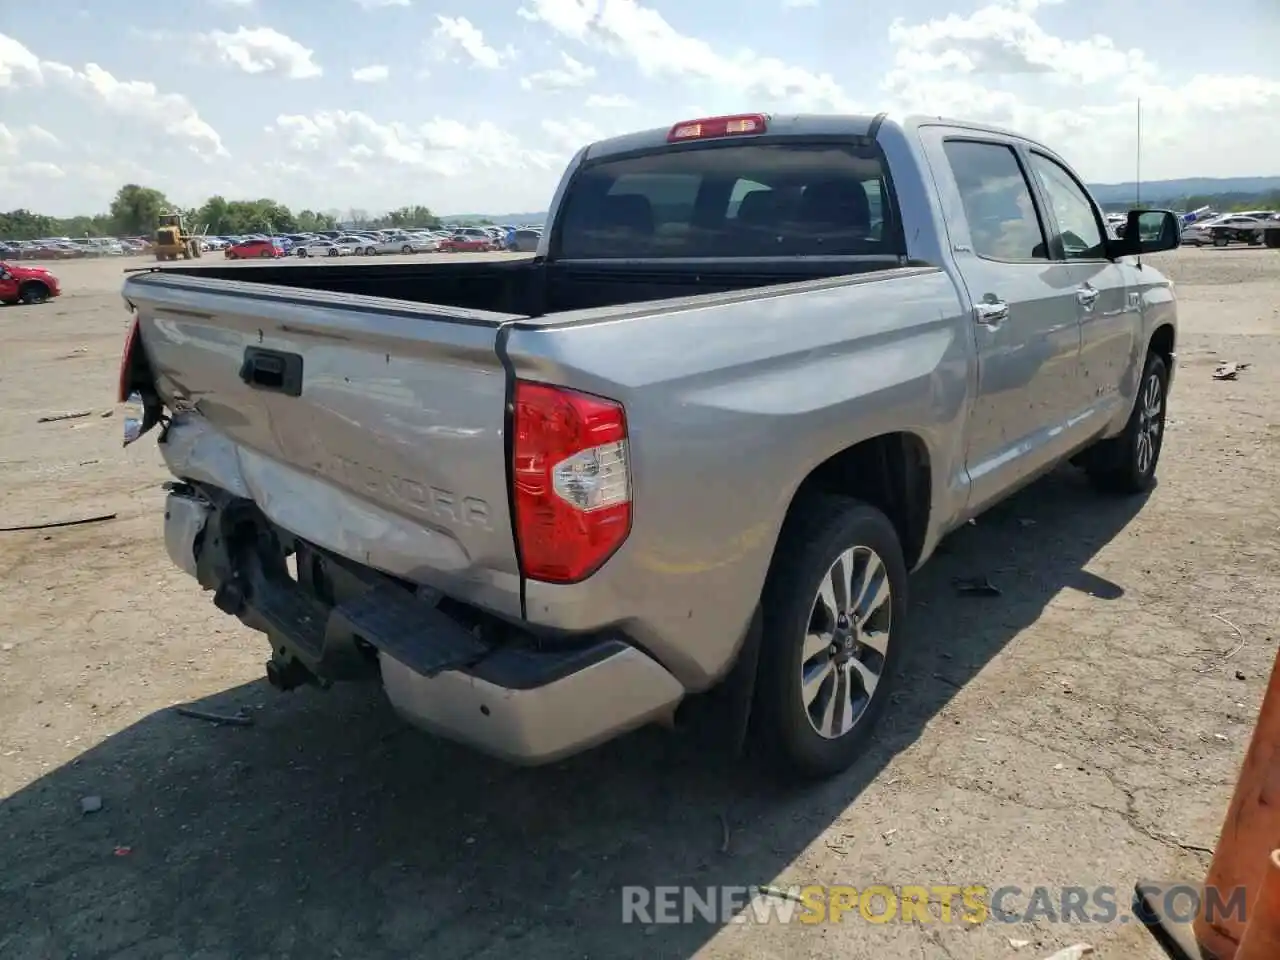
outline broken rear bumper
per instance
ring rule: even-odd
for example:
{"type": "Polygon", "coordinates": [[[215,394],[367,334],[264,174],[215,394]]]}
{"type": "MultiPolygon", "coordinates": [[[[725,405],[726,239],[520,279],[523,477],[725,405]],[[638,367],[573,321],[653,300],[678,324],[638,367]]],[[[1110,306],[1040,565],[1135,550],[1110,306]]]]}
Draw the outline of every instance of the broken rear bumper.
{"type": "Polygon", "coordinates": [[[539,765],[571,755],[671,713],[683,697],[683,687],[666,669],[619,634],[598,634],[549,647],[535,642],[495,645],[481,641],[479,631],[453,617],[434,600],[417,595],[401,581],[299,541],[267,520],[250,501],[176,484],[171,490],[165,509],[165,543],[172,561],[214,592],[215,605],[271,639],[274,671],[291,670],[322,682],[380,675],[391,705],[411,723],[514,763],[539,765]],[[295,556],[296,570],[289,570],[286,556],[295,556]]]}

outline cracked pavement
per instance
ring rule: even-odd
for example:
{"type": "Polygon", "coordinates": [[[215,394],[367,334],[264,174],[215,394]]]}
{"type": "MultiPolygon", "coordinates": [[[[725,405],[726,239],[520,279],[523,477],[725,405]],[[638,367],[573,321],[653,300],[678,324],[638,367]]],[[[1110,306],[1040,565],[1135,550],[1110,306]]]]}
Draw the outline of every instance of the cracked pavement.
{"type": "Polygon", "coordinates": [[[1102,500],[1071,469],[1057,472],[958,532],[913,581],[912,661],[874,749],[847,776],[807,790],[783,790],[689,736],[650,729],[548,770],[514,770],[403,728],[371,689],[273,693],[260,678],[266,649],[168,564],[159,533],[162,469],[150,441],[121,452],[116,417],[36,424],[44,413],[108,407],[125,326],[118,262],[58,264],[68,294],[48,306],[0,309],[0,496],[5,524],[114,510],[112,523],[1,537],[0,564],[0,955],[9,960],[282,958],[523,957],[782,958],[821,957],[972,960],[1043,957],[1073,942],[1092,942],[1103,960],[1163,960],[1147,933],[1132,923],[846,923],[815,925],[621,924],[623,885],[844,884],[1114,887],[1123,918],[1136,879],[1203,877],[1276,650],[1280,464],[1280,256],[1270,250],[1181,250],[1158,259],[1178,283],[1183,328],[1159,486],[1145,504],[1102,500]],[[187,700],[214,712],[250,711],[252,728],[214,727],[167,710],[187,700]],[[987,575],[1001,597],[956,597],[952,577],[987,575]],[[1211,380],[1214,365],[1228,359],[1252,363],[1234,383],[1211,380]],[[82,815],[81,797],[101,796],[102,810],[82,815]]]}

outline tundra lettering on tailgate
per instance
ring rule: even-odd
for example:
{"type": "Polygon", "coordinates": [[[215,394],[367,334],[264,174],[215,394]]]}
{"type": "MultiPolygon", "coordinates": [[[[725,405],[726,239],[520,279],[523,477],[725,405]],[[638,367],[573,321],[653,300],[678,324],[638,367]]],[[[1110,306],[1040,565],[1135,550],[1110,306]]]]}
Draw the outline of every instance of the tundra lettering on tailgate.
{"type": "Polygon", "coordinates": [[[316,469],[322,474],[340,479],[342,483],[352,489],[365,491],[381,500],[406,508],[416,514],[432,518],[448,524],[477,526],[486,529],[490,529],[490,510],[486,502],[478,498],[459,495],[455,492],[428,485],[334,454],[328,454],[326,460],[316,463],[316,469]]]}

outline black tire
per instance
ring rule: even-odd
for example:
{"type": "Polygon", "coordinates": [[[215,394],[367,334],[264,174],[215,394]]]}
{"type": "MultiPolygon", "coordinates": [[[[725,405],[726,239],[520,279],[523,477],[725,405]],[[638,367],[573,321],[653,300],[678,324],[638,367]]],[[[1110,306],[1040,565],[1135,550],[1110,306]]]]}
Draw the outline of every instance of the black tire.
{"type": "Polygon", "coordinates": [[[411,245],[406,244],[401,247],[401,253],[407,255],[413,253],[413,249],[411,245]]]}
{"type": "MultiPolygon", "coordinates": [[[[753,714],[754,739],[765,748],[765,761],[781,774],[804,779],[828,778],[849,768],[868,746],[877,720],[891,694],[901,662],[907,605],[907,570],[897,531],[885,515],[873,506],[845,497],[820,496],[796,506],[783,529],[763,595],[763,629],[753,714]],[[880,678],[848,731],[830,738],[819,733],[802,690],[801,679],[805,644],[818,611],[818,589],[838,559],[853,547],[865,548],[879,557],[891,595],[875,616],[888,612],[885,656],[835,638],[832,645],[809,660],[810,665],[840,646],[842,656],[880,664],[880,678]]],[[[829,693],[836,693],[836,672],[830,679],[829,693]]],[[[857,676],[858,670],[847,670],[848,676],[857,676]]]]}
{"type": "Polygon", "coordinates": [[[30,281],[22,285],[20,292],[20,302],[29,305],[33,305],[45,302],[49,299],[50,291],[47,285],[39,281],[30,281]]]}
{"type": "Polygon", "coordinates": [[[1164,438],[1167,413],[1168,370],[1163,358],[1156,353],[1148,353],[1131,414],[1123,432],[1118,436],[1100,442],[1086,452],[1082,464],[1091,481],[1102,492],[1121,495],[1134,495],[1148,492],[1153,487],[1164,438]],[[1154,400],[1159,409],[1153,415],[1151,411],[1153,382],[1155,391],[1154,400]],[[1149,449],[1144,456],[1144,436],[1149,449]]]}
{"type": "Polygon", "coordinates": [[[306,249],[301,247],[296,251],[296,256],[300,258],[305,258],[309,255],[306,249]]]}
{"type": "Polygon", "coordinates": [[[340,251],[336,248],[330,248],[327,252],[327,256],[332,257],[336,257],[340,255],[340,251]]]}
{"type": "Polygon", "coordinates": [[[1213,240],[1213,245],[1216,247],[1225,247],[1229,245],[1230,241],[1228,237],[1215,236],[1213,240]]]}

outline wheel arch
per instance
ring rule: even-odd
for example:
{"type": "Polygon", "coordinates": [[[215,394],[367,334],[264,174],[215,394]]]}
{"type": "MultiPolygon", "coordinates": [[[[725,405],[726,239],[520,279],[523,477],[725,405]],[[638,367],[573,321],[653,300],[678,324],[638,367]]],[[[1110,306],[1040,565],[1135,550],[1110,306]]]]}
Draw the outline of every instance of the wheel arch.
{"type": "Polygon", "coordinates": [[[1174,326],[1169,323],[1163,323],[1153,331],[1149,341],[1149,350],[1161,356],[1168,368],[1172,369],[1175,354],[1176,342],[1176,332],[1174,326]]]}
{"type": "Polygon", "coordinates": [[[844,496],[871,504],[886,515],[898,534],[908,569],[913,569],[922,555],[928,533],[933,497],[933,465],[928,445],[920,435],[910,431],[898,431],[878,435],[855,443],[833,454],[813,468],[796,488],[786,511],[783,528],[792,523],[814,496],[844,496]]]}

